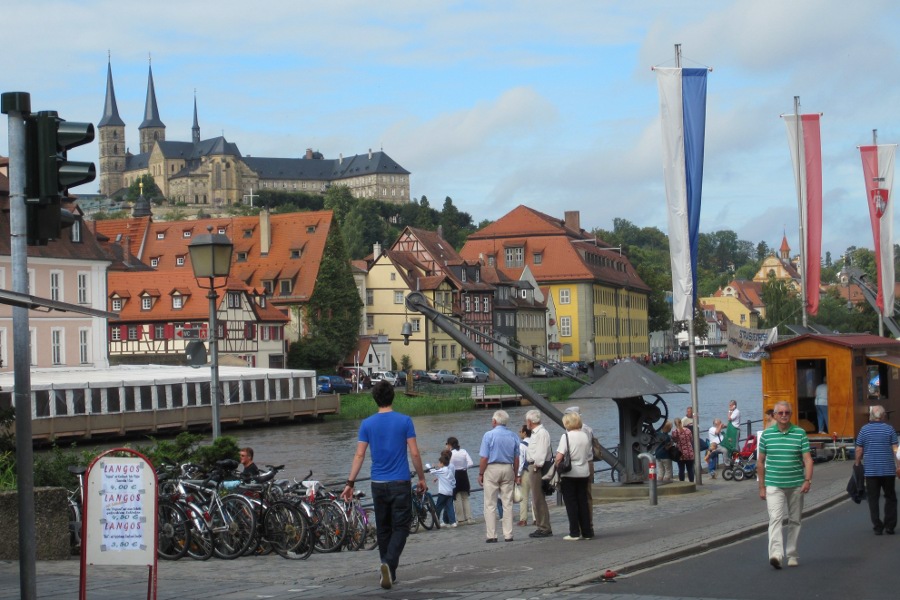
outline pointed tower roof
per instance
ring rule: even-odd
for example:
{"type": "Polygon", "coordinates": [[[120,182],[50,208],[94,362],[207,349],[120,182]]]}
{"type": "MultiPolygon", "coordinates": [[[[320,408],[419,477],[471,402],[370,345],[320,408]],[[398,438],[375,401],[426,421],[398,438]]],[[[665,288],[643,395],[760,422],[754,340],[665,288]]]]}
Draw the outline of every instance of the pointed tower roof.
{"type": "Polygon", "coordinates": [[[111,126],[126,126],[120,117],[118,112],[114,89],[113,80],[111,69],[111,61],[108,65],[107,86],[105,104],[102,119],[98,122],[98,127],[111,126]]]}
{"type": "Polygon", "coordinates": [[[139,129],[154,127],[165,127],[160,118],[155,94],[155,90],[152,73],[152,65],[149,69],[147,95],[145,105],[145,110],[144,121],[140,124],[139,129]]]}
{"type": "Polygon", "coordinates": [[[195,91],[194,100],[194,110],[193,117],[192,136],[192,140],[194,144],[198,144],[200,141],[200,129],[198,121],[196,92],[195,91]]]}

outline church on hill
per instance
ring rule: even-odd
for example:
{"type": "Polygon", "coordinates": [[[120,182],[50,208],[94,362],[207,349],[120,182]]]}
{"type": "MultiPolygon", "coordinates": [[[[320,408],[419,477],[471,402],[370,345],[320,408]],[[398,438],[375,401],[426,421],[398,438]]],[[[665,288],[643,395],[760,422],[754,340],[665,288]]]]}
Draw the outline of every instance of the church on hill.
{"type": "Polygon", "coordinates": [[[125,124],[118,112],[110,62],[108,69],[105,103],[102,117],[98,124],[100,193],[107,197],[121,196],[132,183],[144,175],[151,175],[167,200],[192,205],[224,206],[251,201],[254,193],[264,189],[291,192],[324,193],[330,185],[347,185],[355,197],[402,204],[410,200],[410,173],[382,151],[325,160],[322,154],[309,149],[300,158],[271,158],[243,156],[235,143],[229,142],[222,136],[202,140],[195,97],[190,141],[169,141],[158,109],[151,66],[149,70],[144,116],[139,127],[139,154],[131,153],[126,143],[125,124]]]}

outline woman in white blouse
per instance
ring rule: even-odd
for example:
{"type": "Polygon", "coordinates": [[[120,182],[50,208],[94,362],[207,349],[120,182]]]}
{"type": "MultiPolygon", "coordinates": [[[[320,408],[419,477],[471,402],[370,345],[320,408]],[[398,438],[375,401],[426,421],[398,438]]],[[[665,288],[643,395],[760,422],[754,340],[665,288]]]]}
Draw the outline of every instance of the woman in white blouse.
{"type": "Polygon", "coordinates": [[[562,538],[567,541],[586,540],[592,539],[594,534],[591,524],[591,507],[588,494],[590,470],[588,464],[592,457],[591,439],[582,429],[583,423],[580,415],[574,411],[563,415],[563,424],[567,431],[562,437],[557,450],[556,461],[557,471],[567,452],[571,461],[571,470],[565,473],[561,473],[560,488],[564,501],[569,523],[569,534],[562,538]]]}

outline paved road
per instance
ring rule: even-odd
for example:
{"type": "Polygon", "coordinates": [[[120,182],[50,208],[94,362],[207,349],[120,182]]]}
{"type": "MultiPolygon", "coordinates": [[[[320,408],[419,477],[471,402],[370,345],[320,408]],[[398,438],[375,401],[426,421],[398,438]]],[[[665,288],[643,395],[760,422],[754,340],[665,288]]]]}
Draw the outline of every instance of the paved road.
{"type": "Polygon", "coordinates": [[[862,598],[873,600],[896,598],[900,582],[897,558],[900,553],[900,536],[875,536],[872,531],[866,503],[859,505],[846,501],[804,521],[800,541],[800,567],[775,571],[767,561],[767,536],[763,533],[741,542],[616,579],[615,583],[601,583],[584,586],[577,591],[584,593],[608,593],[613,590],[624,598],[667,596],[683,596],[695,598],[757,600],[783,600],[787,598],[862,598]]]}

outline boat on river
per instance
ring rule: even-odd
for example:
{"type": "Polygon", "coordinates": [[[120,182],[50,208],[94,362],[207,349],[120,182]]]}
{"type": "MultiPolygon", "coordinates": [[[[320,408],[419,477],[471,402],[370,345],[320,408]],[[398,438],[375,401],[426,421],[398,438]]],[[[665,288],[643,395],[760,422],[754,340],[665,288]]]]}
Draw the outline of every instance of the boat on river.
{"type": "MultiPolygon", "coordinates": [[[[35,369],[31,371],[31,408],[33,440],[38,442],[63,439],[155,433],[171,433],[192,429],[208,428],[213,420],[210,399],[210,370],[187,367],[155,365],[117,366],[106,369],[84,368],[35,369]]],[[[222,424],[240,425],[317,417],[341,412],[338,395],[317,395],[315,370],[300,370],[219,366],[220,396],[219,416],[222,424]]],[[[14,406],[14,373],[0,374],[0,409],[14,406]]]]}

